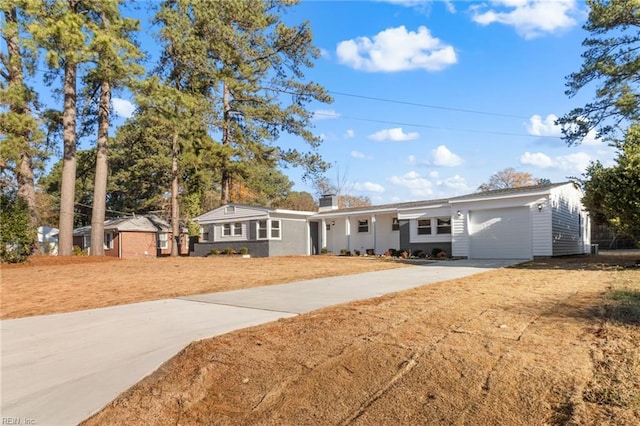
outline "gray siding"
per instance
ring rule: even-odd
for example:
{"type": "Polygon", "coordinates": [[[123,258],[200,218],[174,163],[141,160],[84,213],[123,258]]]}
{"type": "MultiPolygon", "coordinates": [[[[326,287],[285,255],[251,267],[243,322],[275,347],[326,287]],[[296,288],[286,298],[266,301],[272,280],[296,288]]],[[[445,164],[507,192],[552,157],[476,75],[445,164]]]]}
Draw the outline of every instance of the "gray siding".
{"type": "Polygon", "coordinates": [[[227,248],[232,248],[239,252],[242,247],[248,247],[251,257],[269,257],[269,246],[268,241],[264,240],[265,241],[253,241],[231,242],[211,242],[195,243],[193,251],[189,254],[192,256],[208,256],[214,248],[221,251],[227,248]]]}
{"type": "Polygon", "coordinates": [[[402,250],[406,250],[412,253],[417,250],[421,250],[430,256],[433,249],[438,248],[445,251],[450,257],[452,254],[452,242],[430,242],[410,243],[410,220],[400,220],[400,247],[388,247],[402,250]]]}
{"type": "Polygon", "coordinates": [[[269,256],[288,255],[304,255],[308,254],[308,237],[309,233],[307,221],[281,219],[273,216],[272,219],[281,220],[281,240],[269,240],[269,256]]]}

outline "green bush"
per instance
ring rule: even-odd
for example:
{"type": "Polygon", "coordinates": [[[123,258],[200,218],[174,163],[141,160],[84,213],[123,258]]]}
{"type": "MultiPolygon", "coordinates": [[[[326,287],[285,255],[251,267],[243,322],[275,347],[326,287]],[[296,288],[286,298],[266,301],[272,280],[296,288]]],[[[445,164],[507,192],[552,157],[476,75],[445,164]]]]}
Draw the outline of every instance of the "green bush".
{"type": "Polygon", "coordinates": [[[88,255],[88,251],[89,250],[85,249],[84,250],[78,246],[73,246],[72,251],[72,255],[75,256],[86,256],[88,255]]]}
{"type": "Polygon", "coordinates": [[[26,203],[13,192],[0,194],[0,258],[3,262],[10,263],[20,263],[25,261],[32,252],[35,246],[37,239],[37,231],[32,226],[29,219],[26,203]]]}
{"type": "Polygon", "coordinates": [[[327,254],[329,252],[328,248],[324,247],[322,248],[321,249],[321,254],[327,254]]]}
{"type": "Polygon", "coordinates": [[[215,249],[215,248],[210,251],[211,256],[212,255],[220,255],[221,253],[222,252],[218,249],[215,249]]]}
{"type": "Polygon", "coordinates": [[[431,254],[433,258],[438,258],[438,255],[444,251],[440,248],[433,248],[431,254]]]}
{"type": "Polygon", "coordinates": [[[246,247],[241,247],[239,251],[239,252],[241,255],[245,255],[249,254],[249,249],[246,247]]]}

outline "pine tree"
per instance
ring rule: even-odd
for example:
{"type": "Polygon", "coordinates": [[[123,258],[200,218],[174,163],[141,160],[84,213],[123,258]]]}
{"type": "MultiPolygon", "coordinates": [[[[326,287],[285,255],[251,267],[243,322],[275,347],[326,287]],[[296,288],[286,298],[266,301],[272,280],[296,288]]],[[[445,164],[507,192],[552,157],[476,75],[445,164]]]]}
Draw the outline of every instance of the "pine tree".
{"type": "MultiPolygon", "coordinates": [[[[2,169],[10,171],[11,177],[17,187],[17,195],[23,200],[27,210],[30,227],[35,230],[39,224],[34,177],[34,170],[41,167],[40,161],[46,156],[43,134],[39,128],[39,123],[32,109],[36,102],[36,93],[25,84],[24,70],[33,75],[36,52],[20,34],[29,18],[25,10],[29,3],[25,1],[0,1],[0,9],[4,21],[0,31],[6,44],[6,55],[0,51],[0,61],[2,65],[0,72],[4,82],[0,84],[0,104],[3,108],[0,113],[0,161],[2,169]]],[[[13,183],[5,182],[5,184],[13,186],[13,183]]],[[[33,249],[38,248],[34,243],[33,249]]]]}
{"type": "Polygon", "coordinates": [[[220,135],[220,146],[217,165],[221,171],[220,191],[222,203],[230,202],[231,177],[247,162],[267,165],[284,164],[304,167],[307,175],[314,176],[328,168],[315,151],[321,140],[310,132],[311,113],[305,108],[310,101],[331,102],[330,96],[319,84],[304,81],[304,69],[312,66],[320,52],[312,44],[312,32],[307,22],[291,27],[281,22],[279,14],[298,2],[281,0],[269,1],[236,1],[171,0],[163,3],[157,17],[157,22],[163,25],[162,35],[166,53],[170,52],[176,62],[180,64],[185,75],[189,76],[193,89],[212,101],[208,124],[220,135]],[[282,131],[299,137],[310,146],[311,151],[305,152],[298,149],[284,149],[275,145],[282,131]]]}
{"type": "Polygon", "coordinates": [[[92,207],[91,230],[91,255],[98,256],[104,255],[104,226],[107,191],[108,163],[107,155],[108,133],[110,121],[110,105],[112,89],[124,85],[131,86],[135,77],[144,71],[138,63],[142,56],[132,39],[132,34],[138,30],[139,21],[122,17],[119,8],[123,0],[103,0],[94,4],[90,16],[93,20],[94,36],[89,45],[89,49],[96,54],[96,65],[87,75],[85,79],[85,90],[93,92],[94,87],[99,86],[98,119],[95,180],[92,207]]]}
{"type": "Polygon", "coordinates": [[[76,156],[77,78],[78,66],[87,61],[91,53],[88,48],[89,29],[91,25],[88,16],[88,9],[85,3],[92,3],[79,0],[50,0],[31,4],[30,12],[34,18],[27,28],[40,48],[44,49],[48,66],[55,72],[63,69],[62,89],[64,98],[62,118],[63,156],[63,165],[61,191],[58,254],[62,256],[72,255],[73,238],[75,179],[77,163],[76,156]]]}

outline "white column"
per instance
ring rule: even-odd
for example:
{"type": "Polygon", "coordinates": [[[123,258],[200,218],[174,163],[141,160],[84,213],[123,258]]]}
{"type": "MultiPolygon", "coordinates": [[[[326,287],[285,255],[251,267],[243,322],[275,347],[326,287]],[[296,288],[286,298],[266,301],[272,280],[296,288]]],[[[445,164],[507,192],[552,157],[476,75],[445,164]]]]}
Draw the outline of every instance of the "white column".
{"type": "Polygon", "coordinates": [[[345,234],[347,238],[347,250],[351,250],[350,241],[351,231],[350,222],[350,218],[347,216],[345,219],[345,234]]]}
{"type": "Polygon", "coordinates": [[[321,237],[321,248],[327,248],[327,239],[326,224],[326,220],[323,218],[321,221],[321,228],[322,228],[320,233],[321,237]]]}
{"type": "Polygon", "coordinates": [[[371,217],[372,236],[373,238],[373,246],[374,254],[378,253],[377,252],[377,241],[376,222],[376,216],[374,213],[371,217]]]}

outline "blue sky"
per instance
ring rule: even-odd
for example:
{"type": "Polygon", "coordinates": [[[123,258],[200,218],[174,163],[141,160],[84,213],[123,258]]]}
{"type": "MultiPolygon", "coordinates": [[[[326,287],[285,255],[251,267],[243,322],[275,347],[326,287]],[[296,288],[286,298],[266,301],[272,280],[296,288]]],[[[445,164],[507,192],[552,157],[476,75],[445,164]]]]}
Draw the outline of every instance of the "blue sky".
{"type": "MultiPolygon", "coordinates": [[[[553,124],[554,119],[593,98],[594,88],[590,87],[571,100],[565,94],[565,76],[579,69],[583,50],[581,42],[588,34],[581,28],[587,16],[586,4],[572,0],[507,0],[480,2],[455,1],[390,0],[386,1],[304,1],[286,14],[283,19],[292,24],[308,19],[313,29],[315,45],[323,51],[322,56],[306,74],[307,78],[321,84],[332,93],[334,103],[312,105],[314,130],[324,140],[319,150],[324,159],[334,165],[327,177],[345,182],[345,192],[369,196],[375,204],[445,197],[473,192],[495,172],[509,167],[557,182],[582,173],[590,160],[611,161],[614,155],[612,149],[590,137],[579,146],[569,147],[560,139],[560,129],[553,124]]],[[[121,117],[128,115],[133,107],[123,94],[113,98],[114,107],[121,117]]],[[[313,187],[301,181],[299,171],[288,169],[284,171],[296,184],[294,190],[314,192],[313,187]]],[[[302,142],[291,136],[282,134],[279,144],[294,147],[302,142]]],[[[142,36],[143,49],[153,53],[152,38],[142,36]]],[[[149,28],[148,17],[141,17],[143,28],[149,28]]]]}

